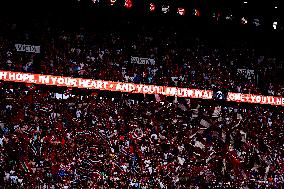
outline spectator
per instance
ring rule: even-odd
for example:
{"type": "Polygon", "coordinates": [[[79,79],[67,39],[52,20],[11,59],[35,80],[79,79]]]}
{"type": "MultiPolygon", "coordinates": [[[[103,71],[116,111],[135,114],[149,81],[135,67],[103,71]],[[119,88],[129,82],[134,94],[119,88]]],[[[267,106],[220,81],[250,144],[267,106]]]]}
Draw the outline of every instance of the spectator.
{"type": "Polygon", "coordinates": [[[37,106],[28,106],[23,119],[18,119],[24,109],[23,105],[27,96],[23,95],[18,100],[14,98],[19,94],[23,94],[24,87],[11,93],[1,93],[5,96],[9,95],[11,99],[1,98],[3,104],[11,103],[11,114],[4,113],[2,125],[7,129],[2,136],[3,145],[0,145],[2,161],[1,165],[6,175],[5,180],[6,185],[22,185],[26,188],[42,185],[67,188],[75,185],[80,188],[100,187],[123,188],[130,186],[134,188],[175,187],[173,188],[212,186],[250,187],[250,184],[280,187],[283,182],[282,174],[283,170],[283,154],[281,150],[284,141],[278,138],[283,135],[283,110],[276,107],[243,106],[226,103],[220,106],[198,100],[172,102],[168,99],[160,102],[147,101],[139,101],[121,96],[111,99],[107,95],[102,98],[81,93],[65,100],[54,98],[52,94],[46,96],[41,88],[33,89],[37,93],[29,93],[34,95],[32,104],[37,106]]]}

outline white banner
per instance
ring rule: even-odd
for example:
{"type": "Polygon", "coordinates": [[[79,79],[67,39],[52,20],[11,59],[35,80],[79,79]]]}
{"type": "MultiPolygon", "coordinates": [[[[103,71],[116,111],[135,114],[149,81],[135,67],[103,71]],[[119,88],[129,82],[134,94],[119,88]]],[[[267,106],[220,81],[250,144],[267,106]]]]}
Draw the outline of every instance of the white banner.
{"type": "Polygon", "coordinates": [[[58,99],[68,99],[69,97],[73,97],[76,95],[72,95],[68,94],[69,95],[59,93],[55,93],[52,97],[58,99]]]}
{"type": "Polygon", "coordinates": [[[238,69],[238,71],[237,69],[238,73],[242,74],[242,75],[246,77],[244,78],[251,79],[255,79],[255,75],[254,70],[244,69],[238,69]]]}
{"type": "Polygon", "coordinates": [[[145,58],[135,57],[131,57],[131,63],[134,64],[148,64],[155,65],[155,60],[150,58],[145,58]]]}
{"type": "Polygon", "coordinates": [[[29,45],[23,44],[15,44],[15,47],[17,51],[22,52],[27,52],[36,53],[40,53],[40,46],[29,45]]]}

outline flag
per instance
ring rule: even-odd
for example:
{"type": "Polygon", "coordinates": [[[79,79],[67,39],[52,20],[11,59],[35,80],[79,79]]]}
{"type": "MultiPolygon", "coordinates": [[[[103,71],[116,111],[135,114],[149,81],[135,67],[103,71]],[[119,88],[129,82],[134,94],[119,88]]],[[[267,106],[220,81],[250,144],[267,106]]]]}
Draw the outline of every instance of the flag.
{"type": "Polygon", "coordinates": [[[217,106],[217,108],[216,106],[212,115],[212,117],[219,117],[221,112],[221,106],[217,106]]]}
{"type": "Polygon", "coordinates": [[[27,161],[23,161],[22,160],[21,165],[25,172],[31,172],[31,168],[27,161]]]}
{"type": "Polygon", "coordinates": [[[237,114],[237,118],[238,120],[242,120],[242,115],[241,114],[237,114]]]}
{"type": "Polygon", "coordinates": [[[66,145],[65,144],[65,139],[63,137],[61,142],[62,146],[66,145]]]}
{"type": "Polygon", "coordinates": [[[241,138],[242,142],[246,142],[246,139],[247,133],[242,130],[240,132],[242,139],[241,138]]]}
{"type": "Polygon", "coordinates": [[[79,132],[76,132],[76,135],[90,135],[91,133],[87,131],[83,131],[79,132]]]}
{"type": "Polygon", "coordinates": [[[48,97],[50,94],[50,92],[48,91],[44,91],[46,92],[43,92],[42,96],[44,97],[48,97]]]}
{"type": "Polygon", "coordinates": [[[61,121],[57,121],[54,125],[57,130],[62,131],[63,127],[63,123],[61,121]]]}
{"type": "Polygon", "coordinates": [[[29,83],[26,83],[26,87],[30,87],[34,84],[29,83]]]}
{"type": "Polygon", "coordinates": [[[35,146],[34,147],[32,143],[31,146],[30,144],[31,149],[35,155],[37,154],[37,150],[35,146]]]}
{"type": "Polygon", "coordinates": [[[203,119],[200,121],[200,125],[201,125],[207,128],[210,126],[210,123],[203,119]]]}
{"type": "Polygon", "coordinates": [[[160,96],[157,94],[155,94],[155,98],[157,102],[160,102],[161,100],[160,96]]]}
{"type": "Polygon", "coordinates": [[[36,89],[36,85],[35,84],[27,83],[26,84],[26,88],[27,86],[28,90],[32,90],[36,89]]]}
{"type": "Polygon", "coordinates": [[[25,98],[25,102],[32,104],[33,102],[33,92],[29,91],[31,92],[27,92],[29,93],[25,96],[24,100],[25,98]]]}
{"type": "Polygon", "coordinates": [[[175,98],[173,102],[174,104],[178,102],[177,97],[176,95],[175,98]]]}
{"type": "Polygon", "coordinates": [[[199,141],[198,142],[196,139],[195,144],[194,146],[198,148],[201,148],[203,151],[205,149],[205,145],[199,141]]]}
{"type": "Polygon", "coordinates": [[[68,113],[66,109],[64,112],[64,115],[68,122],[73,122],[73,117],[69,112],[68,113]]]}
{"type": "Polygon", "coordinates": [[[93,92],[92,91],[91,96],[97,96],[99,94],[97,92],[93,92]]]}
{"type": "Polygon", "coordinates": [[[17,121],[23,121],[25,117],[25,113],[23,109],[19,109],[17,116],[17,121]]]}
{"type": "Polygon", "coordinates": [[[179,103],[178,106],[181,110],[186,111],[187,111],[187,110],[186,106],[181,103],[179,103]]]}
{"type": "Polygon", "coordinates": [[[70,87],[69,89],[68,87],[64,94],[65,95],[71,95],[72,93],[72,88],[70,87]]]}
{"type": "Polygon", "coordinates": [[[239,159],[234,156],[233,155],[232,164],[235,166],[239,166],[241,162],[240,161],[239,159]]]}
{"type": "Polygon", "coordinates": [[[186,99],[185,98],[186,102],[187,105],[189,109],[190,107],[190,103],[191,105],[190,99],[186,99]]]}

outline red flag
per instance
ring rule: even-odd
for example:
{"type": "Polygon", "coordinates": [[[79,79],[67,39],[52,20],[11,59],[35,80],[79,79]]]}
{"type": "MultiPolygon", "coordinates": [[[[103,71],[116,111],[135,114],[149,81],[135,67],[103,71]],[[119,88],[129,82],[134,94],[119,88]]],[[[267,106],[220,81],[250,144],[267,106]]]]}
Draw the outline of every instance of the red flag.
{"type": "Polygon", "coordinates": [[[27,83],[26,84],[26,88],[27,86],[29,90],[35,90],[36,89],[36,85],[35,84],[27,83]]]}
{"type": "Polygon", "coordinates": [[[32,102],[33,104],[33,92],[29,91],[31,92],[28,92],[27,97],[26,95],[25,100],[26,102],[31,104],[32,102]]]}
{"type": "Polygon", "coordinates": [[[66,110],[65,109],[64,114],[65,118],[67,119],[69,123],[73,123],[78,126],[79,126],[79,123],[76,122],[72,119],[74,118],[71,113],[70,113],[66,110]]]}
{"type": "Polygon", "coordinates": [[[60,121],[59,121],[55,123],[55,128],[59,130],[60,131],[62,131],[63,127],[63,123],[60,121]]]}
{"type": "Polygon", "coordinates": [[[27,160],[25,160],[21,162],[22,166],[22,168],[23,168],[25,172],[31,172],[31,168],[27,160]]]}
{"type": "Polygon", "coordinates": [[[34,84],[29,83],[26,83],[26,87],[30,87],[34,84]]]}
{"type": "Polygon", "coordinates": [[[24,120],[24,111],[25,110],[19,109],[16,115],[9,117],[9,122],[14,123],[12,124],[17,124],[24,120]]]}
{"type": "Polygon", "coordinates": [[[17,119],[19,121],[23,121],[25,116],[24,110],[20,109],[18,112],[17,119]]]}
{"type": "Polygon", "coordinates": [[[93,96],[97,96],[99,94],[96,92],[92,92],[91,96],[92,95],[93,96]]]}
{"type": "Polygon", "coordinates": [[[72,88],[67,88],[66,92],[65,90],[65,95],[70,95],[72,92],[72,88]]]}
{"type": "Polygon", "coordinates": [[[62,146],[66,145],[65,144],[65,139],[63,137],[61,142],[62,146]]]}

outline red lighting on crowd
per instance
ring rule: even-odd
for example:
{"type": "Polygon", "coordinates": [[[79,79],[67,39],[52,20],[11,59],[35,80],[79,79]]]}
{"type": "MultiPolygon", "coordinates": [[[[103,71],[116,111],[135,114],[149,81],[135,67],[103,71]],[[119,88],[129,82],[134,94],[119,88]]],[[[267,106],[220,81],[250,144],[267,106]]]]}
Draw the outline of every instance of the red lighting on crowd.
{"type": "Polygon", "coordinates": [[[132,0],[125,0],[125,5],[123,5],[127,8],[131,8],[132,6],[132,0]]]}
{"type": "Polygon", "coordinates": [[[178,8],[178,14],[180,15],[184,15],[185,13],[185,9],[183,8],[178,8]]]}
{"type": "Polygon", "coordinates": [[[156,8],[154,3],[150,3],[150,10],[151,12],[155,11],[155,7],[156,8]]]}

